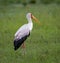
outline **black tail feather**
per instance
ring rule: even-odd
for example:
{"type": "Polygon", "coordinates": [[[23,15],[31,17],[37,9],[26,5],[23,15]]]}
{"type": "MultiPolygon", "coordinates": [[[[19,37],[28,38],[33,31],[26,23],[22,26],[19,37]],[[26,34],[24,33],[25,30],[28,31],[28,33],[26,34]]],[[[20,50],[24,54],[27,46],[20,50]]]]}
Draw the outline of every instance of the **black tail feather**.
{"type": "Polygon", "coordinates": [[[14,50],[16,50],[22,45],[23,41],[21,39],[17,41],[15,39],[14,41],[14,50]]]}
{"type": "Polygon", "coordinates": [[[28,36],[27,35],[22,38],[18,40],[14,40],[14,50],[17,50],[27,38],[28,36]]]}

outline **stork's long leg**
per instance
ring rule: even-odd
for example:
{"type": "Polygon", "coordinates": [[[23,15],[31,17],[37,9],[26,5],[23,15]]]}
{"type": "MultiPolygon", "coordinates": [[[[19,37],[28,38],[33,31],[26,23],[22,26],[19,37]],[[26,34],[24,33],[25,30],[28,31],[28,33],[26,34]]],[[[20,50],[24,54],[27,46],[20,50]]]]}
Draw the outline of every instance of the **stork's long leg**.
{"type": "Polygon", "coordinates": [[[24,56],[25,54],[25,43],[23,43],[22,46],[23,52],[22,52],[24,56]]]}
{"type": "Polygon", "coordinates": [[[25,43],[23,43],[22,46],[22,48],[25,48],[25,43]]]}

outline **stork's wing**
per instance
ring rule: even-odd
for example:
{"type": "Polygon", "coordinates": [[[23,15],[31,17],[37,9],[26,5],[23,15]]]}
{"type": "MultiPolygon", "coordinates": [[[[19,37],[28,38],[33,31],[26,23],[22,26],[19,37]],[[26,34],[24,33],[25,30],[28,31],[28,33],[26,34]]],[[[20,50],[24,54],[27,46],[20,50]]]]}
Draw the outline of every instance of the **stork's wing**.
{"type": "Polygon", "coordinates": [[[30,32],[29,33],[29,29],[27,25],[24,25],[16,32],[14,42],[14,50],[17,50],[21,45],[27,38],[28,37],[30,32]]]}
{"type": "Polygon", "coordinates": [[[15,40],[21,39],[23,37],[27,35],[29,35],[30,30],[29,29],[26,23],[25,25],[24,25],[18,29],[18,30],[15,34],[15,40]]]}

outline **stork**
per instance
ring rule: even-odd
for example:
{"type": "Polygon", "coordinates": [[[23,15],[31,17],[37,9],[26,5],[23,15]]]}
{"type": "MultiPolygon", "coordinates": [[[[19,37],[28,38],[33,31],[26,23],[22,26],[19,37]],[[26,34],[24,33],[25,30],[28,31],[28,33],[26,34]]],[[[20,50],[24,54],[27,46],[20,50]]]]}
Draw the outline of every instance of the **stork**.
{"type": "Polygon", "coordinates": [[[15,34],[14,37],[14,50],[17,50],[22,44],[22,48],[25,48],[25,40],[29,37],[31,32],[33,28],[33,24],[32,19],[33,19],[37,22],[38,21],[39,22],[36,17],[33,16],[32,13],[27,13],[26,17],[28,21],[28,23],[23,25],[24,26],[21,26],[15,34]]]}

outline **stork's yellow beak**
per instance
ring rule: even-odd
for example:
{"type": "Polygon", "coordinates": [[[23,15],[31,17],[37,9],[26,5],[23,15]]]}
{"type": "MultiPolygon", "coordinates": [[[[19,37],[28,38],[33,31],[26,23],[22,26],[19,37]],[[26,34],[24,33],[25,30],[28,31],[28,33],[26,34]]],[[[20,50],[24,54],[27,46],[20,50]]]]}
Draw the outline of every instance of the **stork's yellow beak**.
{"type": "Polygon", "coordinates": [[[40,23],[36,17],[32,15],[31,14],[31,18],[35,20],[37,22],[38,22],[39,25],[40,23]]]}

